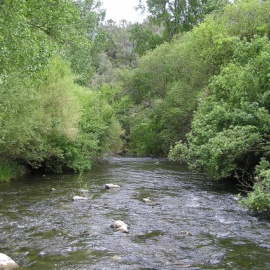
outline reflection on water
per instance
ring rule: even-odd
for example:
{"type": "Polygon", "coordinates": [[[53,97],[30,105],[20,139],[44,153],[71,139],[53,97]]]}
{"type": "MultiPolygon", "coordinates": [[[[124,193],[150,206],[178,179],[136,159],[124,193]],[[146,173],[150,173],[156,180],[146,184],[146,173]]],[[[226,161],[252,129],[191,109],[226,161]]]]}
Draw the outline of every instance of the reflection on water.
{"type": "Polygon", "coordinates": [[[181,269],[270,269],[270,247],[269,243],[270,225],[269,220],[260,220],[247,214],[237,205],[237,192],[229,189],[221,183],[217,184],[203,175],[189,173],[184,169],[163,160],[127,158],[118,158],[105,165],[96,166],[92,171],[85,173],[82,178],[77,175],[53,175],[37,176],[22,180],[0,185],[0,251],[13,258],[24,269],[73,269],[109,269],[133,270],[144,269],[174,270],[181,269]],[[110,228],[111,223],[119,218],[131,226],[128,235],[110,228]],[[105,190],[104,186],[107,182],[121,185],[120,189],[105,190]],[[89,197],[87,201],[71,201],[74,195],[89,197]],[[151,202],[144,203],[142,198],[151,198],[151,202]],[[79,189],[89,189],[88,194],[79,189]]]}

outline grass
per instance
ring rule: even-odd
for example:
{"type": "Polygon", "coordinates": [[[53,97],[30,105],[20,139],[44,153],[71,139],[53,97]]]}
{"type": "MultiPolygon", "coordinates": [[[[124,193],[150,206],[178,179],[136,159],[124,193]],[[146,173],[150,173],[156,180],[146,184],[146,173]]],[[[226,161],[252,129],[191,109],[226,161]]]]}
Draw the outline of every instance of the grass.
{"type": "Polygon", "coordinates": [[[0,182],[9,182],[10,180],[23,175],[25,172],[25,171],[22,166],[18,165],[16,162],[6,161],[0,160],[0,182]]]}

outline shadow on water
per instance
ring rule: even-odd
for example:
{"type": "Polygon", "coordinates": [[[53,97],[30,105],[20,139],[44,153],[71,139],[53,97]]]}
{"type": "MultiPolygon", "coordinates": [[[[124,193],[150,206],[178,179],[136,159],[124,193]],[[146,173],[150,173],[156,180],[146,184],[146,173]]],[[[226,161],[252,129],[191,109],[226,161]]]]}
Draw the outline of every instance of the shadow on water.
{"type": "Polygon", "coordinates": [[[260,220],[238,207],[237,190],[223,182],[216,183],[202,174],[189,173],[185,168],[159,159],[114,158],[110,163],[97,166],[82,176],[75,174],[37,176],[0,185],[0,252],[7,254],[20,264],[20,269],[99,269],[109,270],[114,269],[126,270],[151,269],[165,270],[190,269],[270,269],[270,247],[269,243],[270,223],[267,219],[260,220]],[[110,228],[111,223],[118,219],[123,220],[130,226],[128,235],[110,228]],[[103,186],[107,183],[120,184],[120,188],[106,190],[103,186]],[[72,201],[75,195],[89,198],[82,201],[72,201]],[[150,198],[149,202],[144,202],[143,198],[150,198]]]}

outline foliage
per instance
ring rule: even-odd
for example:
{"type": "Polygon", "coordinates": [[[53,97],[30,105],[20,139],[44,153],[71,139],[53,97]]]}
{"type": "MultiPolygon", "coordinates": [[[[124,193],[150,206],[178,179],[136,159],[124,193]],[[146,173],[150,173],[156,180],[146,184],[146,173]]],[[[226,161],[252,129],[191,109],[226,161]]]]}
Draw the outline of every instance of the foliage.
{"type": "Polygon", "coordinates": [[[132,26],[130,39],[135,42],[135,52],[137,52],[139,56],[145,55],[147,51],[155,49],[156,47],[164,42],[163,38],[162,38],[160,33],[156,33],[156,32],[152,25],[147,23],[139,24],[137,23],[132,26]]]}
{"type": "Polygon", "coordinates": [[[66,140],[57,143],[63,147],[63,158],[58,160],[59,163],[75,170],[82,171],[91,168],[93,162],[104,154],[117,152],[118,150],[122,148],[122,142],[120,138],[122,133],[122,129],[115,117],[111,107],[104,99],[100,98],[99,94],[85,89],[85,90],[80,89],[76,94],[82,104],[81,117],[79,124],[79,131],[77,136],[74,141],[66,140]]]}
{"type": "Polygon", "coordinates": [[[159,137],[157,136],[159,128],[155,120],[156,116],[151,109],[144,109],[139,107],[137,112],[135,112],[130,116],[132,123],[130,130],[130,141],[131,139],[130,147],[133,153],[135,153],[140,156],[158,156],[163,154],[162,149],[162,143],[159,137]]]}
{"type": "Polygon", "coordinates": [[[143,125],[134,119],[131,123],[131,139],[138,138],[130,145],[137,149],[149,149],[143,155],[149,154],[162,156],[167,155],[171,146],[178,140],[184,138],[189,129],[192,113],[196,106],[198,94],[208,81],[210,74],[205,67],[198,52],[198,48],[191,34],[186,32],[185,34],[171,43],[165,43],[161,45],[141,58],[137,69],[124,79],[125,92],[129,95],[136,106],[140,106],[140,110],[133,109],[133,118],[140,118],[143,113],[143,125]],[[145,135],[141,137],[141,143],[139,140],[141,131],[145,135]],[[148,131],[146,132],[146,126],[148,126],[148,131]],[[144,147],[138,146],[144,144],[144,147]],[[147,138],[148,134],[151,138],[147,138]]]}
{"type": "Polygon", "coordinates": [[[241,197],[240,195],[240,203],[243,207],[247,207],[251,210],[258,211],[269,211],[270,209],[270,162],[264,159],[262,159],[259,164],[255,167],[256,176],[255,177],[255,182],[253,187],[253,191],[248,193],[247,197],[241,197]]]}
{"type": "Polygon", "coordinates": [[[69,168],[75,170],[82,170],[89,169],[94,159],[105,152],[114,151],[122,146],[119,138],[123,131],[115,118],[113,110],[106,100],[97,93],[84,89],[73,82],[73,77],[69,66],[59,58],[54,58],[51,62],[48,70],[43,75],[43,81],[37,89],[33,81],[27,77],[20,78],[18,74],[14,74],[13,80],[8,80],[9,84],[4,84],[0,86],[1,99],[1,132],[0,153],[1,159],[19,162],[17,163],[26,164],[33,169],[42,167],[59,173],[64,168],[69,168]]]}
{"type": "Polygon", "coordinates": [[[135,42],[130,39],[131,34],[132,24],[124,20],[117,24],[112,20],[108,20],[102,27],[102,31],[106,32],[106,41],[103,45],[105,48],[103,52],[97,54],[96,58],[97,60],[95,64],[96,72],[91,79],[91,86],[95,87],[104,83],[113,85],[117,85],[120,81],[119,76],[123,69],[127,69],[131,70],[137,66],[138,55],[135,51],[135,42]]]}
{"type": "Polygon", "coordinates": [[[113,150],[114,153],[119,153],[119,154],[127,152],[128,144],[129,140],[128,135],[130,127],[130,123],[134,120],[130,116],[130,111],[133,106],[133,104],[129,96],[124,93],[120,85],[114,86],[107,84],[103,84],[95,89],[99,94],[101,98],[105,100],[111,107],[114,113],[114,117],[120,122],[113,125],[113,127],[118,128],[120,123],[121,127],[118,132],[118,137],[116,136],[114,141],[119,143],[114,144],[119,146],[113,150]]]}
{"type": "Polygon", "coordinates": [[[0,29],[1,67],[0,72],[2,76],[7,74],[15,69],[19,69],[30,72],[35,73],[44,68],[48,62],[52,53],[55,49],[56,44],[66,43],[72,40],[76,35],[75,31],[72,31],[73,21],[78,20],[79,16],[78,12],[74,8],[72,1],[51,1],[47,2],[31,0],[27,1],[14,0],[14,1],[5,0],[0,7],[1,16],[0,21],[1,28],[0,29]]]}
{"type": "Polygon", "coordinates": [[[73,31],[77,35],[71,43],[66,44],[62,49],[66,57],[71,64],[72,71],[77,75],[76,82],[81,85],[88,86],[95,72],[95,69],[98,65],[100,61],[98,55],[105,49],[107,45],[106,41],[108,37],[102,26],[102,22],[105,16],[105,11],[101,9],[101,2],[98,0],[81,0],[73,2],[76,9],[79,13],[79,19],[74,21],[73,22],[73,31]]]}
{"type": "Polygon", "coordinates": [[[99,25],[104,16],[104,12],[100,9],[100,2],[95,0],[75,1],[68,0],[52,1],[15,1],[3,0],[0,6],[0,49],[1,55],[0,78],[0,124],[1,128],[0,143],[0,159],[7,161],[3,165],[8,172],[11,164],[19,164],[26,165],[32,169],[43,168],[58,172],[67,167],[74,170],[88,169],[95,158],[105,152],[112,151],[121,147],[120,137],[122,130],[118,122],[115,118],[111,107],[103,97],[79,86],[73,82],[85,84],[89,81],[89,77],[93,72],[96,56],[103,46],[106,35],[100,30],[99,25]],[[73,72],[77,74],[75,78],[73,72]]]}
{"type": "Polygon", "coordinates": [[[113,20],[109,20],[104,26],[109,36],[108,45],[106,49],[107,54],[112,62],[114,67],[120,67],[125,66],[132,67],[136,66],[137,62],[137,56],[134,50],[134,43],[130,39],[130,32],[132,24],[124,20],[121,21],[118,26],[113,20]]]}
{"type": "Polygon", "coordinates": [[[245,39],[249,41],[254,35],[262,37],[266,35],[269,37],[269,27],[270,23],[269,18],[269,7],[270,1],[263,1],[253,0],[251,1],[238,1],[234,4],[229,4],[223,9],[214,13],[210,16],[207,16],[204,22],[200,24],[200,26],[193,29],[192,34],[194,41],[199,49],[197,52],[201,57],[204,63],[206,71],[212,74],[219,74],[221,67],[229,63],[234,53],[235,45],[239,39],[245,39]]]}
{"type": "Polygon", "coordinates": [[[54,138],[61,136],[66,136],[72,139],[76,134],[76,123],[78,120],[78,106],[72,94],[72,89],[75,85],[73,84],[69,69],[60,61],[56,59],[50,63],[51,67],[44,75],[45,79],[43,83],[37,88],[35,83],[28,76],[20,77],[24,74],[10,74],[9,77],[13,79],[8,81],[7,83],[0,86],[1,100],[1,142],[0,149],[1,157],[10,160],[16,160],[28,164],[34,168],[39,167],[44,159],[54,156],[61,155],[58,147],[54,146],[54,138]]]}
{"type": "Polygon", "coordinates": [[[270,22],[269,13],[270,4],[269,0],[264,1],[254,0],[238,0],[235,4],[231,4],[226,6],[221,16],[215,18],[217,22],[223,25],[227,33],[231,36],[237,36],[241,39],[251,40],[255,35],[260,36],[266,36],[270,37],[270,32],[269,26],[270,22]]]}
{"type": "Polygon", "coordinates": [[[102,18],[103,11],[98,9],[100,4],[99,1],[88,0],[72,2],[72,0],[42,1],[31,0],[27,1],[13,0],[14,1],[4,0],[0,8],[0,51],[1,57],[0,76],[0,80],[6,79],[10,72],[15,72],[22,70],[33,77],[38,78],[39,74],[46,68],[52,56],[60,51],[68,57],[74,72],[89,80],[89,75],[94,61],[94,57],[101,48],[102,41],[104,34],[99,30],[98,26],[99,22],[102,18]]]}
{"type": "MultiPolygon", "coordinates": [[[[150,19],[153,23],[164,27],[164,36],[167,41],[171,41],[174,35],[182,32],[189,31],[195,26],[200,24],[204,20],[205,16],[215,10],[222,8],[226,3],[226,1],[210,0],[199,1],[195,0],[190,1],[168,0],[146,0],[147,11],[150,15],[150,19]]],[[[142,10],[146,9],[142,4],[141,0],[139,2],[139,6],[142,10]]]]}
{"type": "Polygon", "coordinates": [[[255,1],[241,1],[226,6],[222,12],[212,16],[208,16],[201,26],[192,30],[194,41],[201,49],[199,53],[208,73],[214,75],[210,82],[200,94],[198,108],[194,115],[190,131],[185,139],[181,139],[170,151],[169,158],[178,161],[187,161],[191,169],[207,172],[211,176],[216,179],[235,177],[239,179],[239,174],[244,179],[252,179],[255,183],[252,192],[248,192],[248,197],[241,200],[242,205],[254,210],[269,210],[268,168],[257,165],[264,160],[263,164],[268,164],[270,157],[269,128],[270,124],[269,105],[269,58],[270,54],[269,35],[269,1],[255,1]]]}
{"type": "MultiPolygon", "coordinates": [[[[70,112],[74,116],[79,113],[79,117],[77,121],[77,128],[75,124],[73,124],[73,129],[76,133],[76,137],[64,136],[59,136],[55,144],[61,149],[61,155],[57,156],[57,158],[46,160],[46,166],[53,168],[57,165],[60,171],[63,167],[67,167],[77,171],[82,171],[91,168],[93,162],[104,154],[117,152],[123,146],[120,137],[123,132],[119,122],[115,119],[113,108],[108,103],[109,98],[104,96],[99,92],[94,91],[76,86],[73,82],[73,95],[76,101],[73,102],[73,107],[76,103],[80,105],[75,112],[70,111],[71,106],[68,107],[70,112]]],[[[69,115],[69,124],[72,118],[69,115]]],[[[65,132],[68,130],[66,127],[65,132]]]]}
{"type": "MultiPolygon", "coordinates": [[[[179,154],[186,158],[191,163],[193,168],[204,169],[212,176],[217,179],[233,176],[235,172],[240,171],[247,173],[251,173],[261,157],[269,158],[269,145],[270,121],[269,108],[269,68],[270,46],[267,38],[254,38],[250,42],[244,41],[240,41],[236,47],[232,62],[222,69],[221,74],[213,78],[212,82],[208,87],[207,97],[203,99],[194,117],[192,124],[192,129],[188,136],[188,149],[183,146],[177,146],[178,151],[187,150],[179,154]]],[[[171,156],[177,156],[177,149],[172,152],[171,156]]]]}
{"type": "Polygon", "coordinates": [[[25,173],[25,168],[17,163],[13,161],[1,160],[0,161],[0,182],[7,182],[11,179],[13,179],[24,175],[25,173]]]}

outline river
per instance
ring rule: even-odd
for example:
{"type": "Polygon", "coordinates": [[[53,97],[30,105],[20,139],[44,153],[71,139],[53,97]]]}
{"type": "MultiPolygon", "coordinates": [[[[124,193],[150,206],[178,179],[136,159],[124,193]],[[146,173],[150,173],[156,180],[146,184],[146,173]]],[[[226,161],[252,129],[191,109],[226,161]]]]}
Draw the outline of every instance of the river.
{"type": "Polygon", "coordinates": [[[0,252],[5,253],[19,264],[21,269],[30,269],[49,270],[54,269],[73,270],[77,269],[110,270],[129,270],[226,269],[270,269],[270,220],[250,215],[238,205],[237,191],[225,183],[216,183],[202,174],[191,173],[180,166],[161,160],[146,158],[114,158],[109,163],[96,166],[90,171],[80,176],[76,174],[52,175],[37,175],[23,179],[0,184],[0,252]],[[122,233],[110,227],[114,220],[122,220],[130,226],[129,233],[122,233]],[[106,183],[120,184],[120,188],[106,190],[104,187],[106,183]],[[72,201],[74,195],[88,197],[87,201],[72,201]],[[142,198],[151,198],[150,202],[144,203],[142,198]],[[90,193],[82,193],[81,189],[87,189],[90,193]]]}

